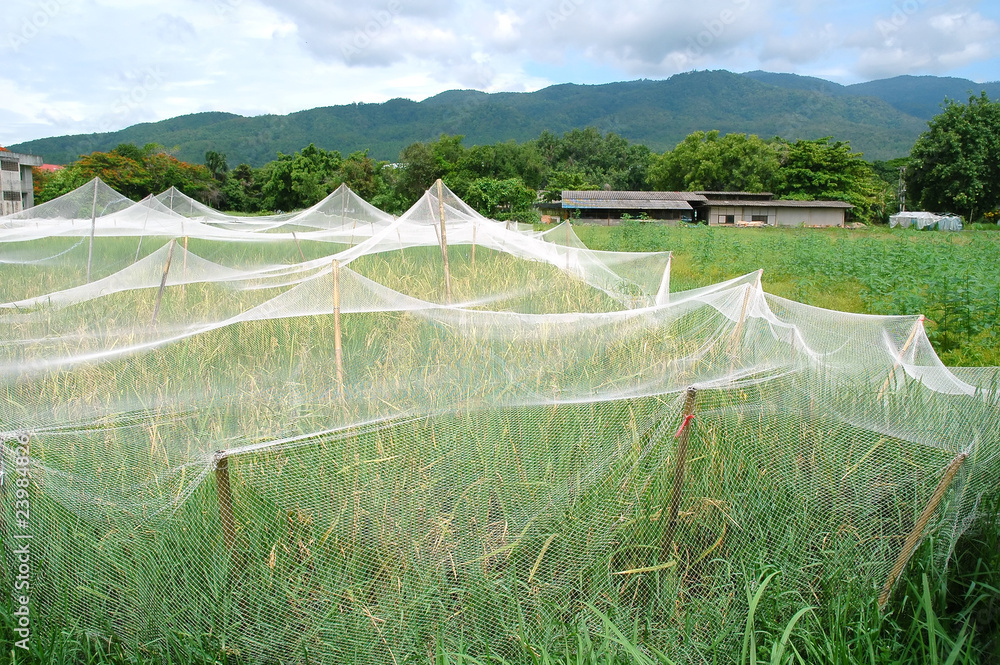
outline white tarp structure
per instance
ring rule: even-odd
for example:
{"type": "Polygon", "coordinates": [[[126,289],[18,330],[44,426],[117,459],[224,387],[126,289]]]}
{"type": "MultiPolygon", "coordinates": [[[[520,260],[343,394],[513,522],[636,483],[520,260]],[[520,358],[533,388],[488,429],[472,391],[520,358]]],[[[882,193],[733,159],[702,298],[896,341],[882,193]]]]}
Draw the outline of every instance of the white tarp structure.
{"type": "Polygon", "coordinates": [[[648,624],[647,645],[677,660],[697,660],[676,616],[702,606],[724,609],[697,615],[708,635],[730,635],[739,654],[741,593],[764,562],[784,568],[781,585],[812,598],[835,586],[887,600],[910,554],[903,545],[923,512],[942,562],[1000,489],[1000,416],[996,368],[952,371],[934,353],[920,316],[867,316],[819,309],[767,294],[761,271],[692,291],[669,293],[670,253],[601,252],[588,249],[567,225],[539,234],[482,217],[439,183],[396,220],[342,188],[307,211],[269,219],[225,216],[170,192],[133,204],[96,181],[62,198],[0,222],[0,463],[8,477],[2,527],[44,553],[32,570],[32,616],[44,627],[70,626],[155,649],[174,640],[208,641],[252,662],[390,663],[438,644],[476,654],[513,641],[561,651],[564,624],[594,606],[625,630],[648,624]],[[31,521],[17,521],[12,493],[24,490],[31,521]]]}
{"type": "Polygon", "coordinates": [[[959,231],[963,230],[962,217],[955,215],[916,211],[905,211],[890,216],[890,227],[913,228],[920,230],[929,229],[935,229],[945,231],[959,231]]]}

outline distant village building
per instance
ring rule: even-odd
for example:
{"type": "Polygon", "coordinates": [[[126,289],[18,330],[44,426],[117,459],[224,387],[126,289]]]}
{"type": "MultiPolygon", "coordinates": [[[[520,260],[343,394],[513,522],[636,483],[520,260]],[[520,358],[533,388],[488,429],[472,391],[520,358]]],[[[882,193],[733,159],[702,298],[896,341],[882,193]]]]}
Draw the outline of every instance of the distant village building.
{"type": "Polygon", "coordinates": [[[797,201],[775,200],[772,193],[726,192],[705,191],[689,192],[595,191],[563,191],[561,200],[542,210],[544,216],[563,219],[574,218],[596,222],[615,223],[624,218],[640,218],[655,221],[695,221],[724,226],[784,226],[829,227],[846,225],[847,213],[854,206],[842,201],[797,201]]]}
{"type": "Polygon", "coordinates": [[[43,158],[36,156],[11,152],[0,148],[0,192],[2,192],[2,208],[0,212],[4,215],[12,214],[34,206],[34,196],[32,166],[42,166],[43,158]]]}

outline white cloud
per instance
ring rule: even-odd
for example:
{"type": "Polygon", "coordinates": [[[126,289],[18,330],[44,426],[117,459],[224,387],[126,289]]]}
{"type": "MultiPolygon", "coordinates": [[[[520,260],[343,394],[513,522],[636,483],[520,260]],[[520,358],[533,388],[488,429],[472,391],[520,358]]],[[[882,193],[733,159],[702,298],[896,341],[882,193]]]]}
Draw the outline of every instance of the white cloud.
{"type": "Polygon", "coordinates": [[[941,9],[913,4],[918,8],[908,12],[899,7],[890,15],[877,18],[872,28],[856,33],[849,44],[859,50],[855,68],[863,77],[877,78],[905,74],[945,74],[974,62],[991,58],[1000,50],[1000,23],[970,9],[960,10],[953,6],[941,9]]]}
{"type": "Polygon", "coordinates": [[[874,5],[862,0],[636,0],[624,4],[601,0],[260,0],[16,0],[6,0],[0,19],[0,56],[6,64],[0,82],[0,144],[53,135],[109,129],[205,110],[221,110],[244,114],[279,113],[355,101],[376,102],[399,96],[421,99],[451,88],[522,91],[562,82],[602,82],[642,77],[662,77],[695,68],[774,69],[853,80],[909,73],[959,74],[984,70],[1000,50],[1000,5],[984,0],[902,0],[874,5]]]}

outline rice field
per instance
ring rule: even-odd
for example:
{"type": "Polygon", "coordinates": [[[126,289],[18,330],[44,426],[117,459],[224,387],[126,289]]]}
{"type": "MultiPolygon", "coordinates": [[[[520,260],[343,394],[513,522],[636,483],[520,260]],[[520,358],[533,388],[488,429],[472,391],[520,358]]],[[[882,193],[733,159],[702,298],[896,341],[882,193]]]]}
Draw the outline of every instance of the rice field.
{"type": "MultiPolygon", "coordinates": [[[[466,243],[447,247],[447,273],[437,245],[370,252],[338,269],[328,259],[349,246],[317,242],[228,244],[192,238],[183,252],[167,239],[98,238],[92,270],[95,282],[146,261],[157,270],[172,250],[171,276],[212,271],[213,279],[113,290],[55,306],[50,298],[3,311],[1,429],[29,436],[30,522],[23,529],[16,514],[16,486],[5,484],[4,534],[31,533],[31,641],[21,650],[16,598],[3,610],[2,651],[13,662],[154,663],[512,663],[989,662],[998,655],[998,406],[995,377],[978,373],[973,393],[949,393],[955,383],[911,318],[873,319],[811,309],[837,294],[785,279],[785,267],[758,245],[748,256],[725,236],[684,229],[600,238],[581,229],[584,240],[611,250],[673,249],[669,305],[630,279],[581,279],[591,274],[466,243]],[[912,560],[906,560],[905,542],[932,506],[912,560]],[[245,276],[261,266],[306,266],[303,272],[245,276]],[[761,291],[753,274],[763,261],[776,264],[777,290],[765,271],[761,291]],[[895,361],[877,348],[883,338],[902,348],[895,361]]],[[[4,302],[22,301],[84,285],[86,243],[52,238],[18,250],[59,258],[45,264],[0,264],[4,302]]],[[[810,239],[797,261],[817,274],[836,270],[810,239]]],[[[16,588],[15,547],[7,544],[1,585],[16,588]]],[[[775,234],[766,247],[790,263],[791,242],[775,234]]],[[[17,468],[16,447],[3,450],[6,469],[17,468]]],[[[863,307],[877,301],[861,289],[863,307]]]]}

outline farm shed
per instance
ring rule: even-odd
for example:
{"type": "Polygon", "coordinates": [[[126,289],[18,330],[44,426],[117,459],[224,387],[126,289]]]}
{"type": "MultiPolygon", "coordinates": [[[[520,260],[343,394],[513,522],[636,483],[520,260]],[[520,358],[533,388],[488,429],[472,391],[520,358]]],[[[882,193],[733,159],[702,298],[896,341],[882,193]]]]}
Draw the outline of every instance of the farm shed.
{"type": "Polygon", "coordinates": [[[595,191],[562,191],[562,208],[564,215],[568,212],[579,211],[580,219],[601,219],[609,221],[621,219],[625,214],[635,217],[645,216],[653,220],[675,220],[694,221],[694,207],[703,204],[708,200],[703,195],[690,192],[663,192],[593,190],[595,191]]]}
{"type": "Polygon", "coordinates": [[[770,226],[791,226],[824,227],[844,226],[846,222],[846,212],[854,206],[842,201],[799,201],[756,199],[709,200],[705,207],[703,219],[707,220],[710,225],[736,224],[742,222],[755,222],[770,226]]]}
{"type": "Polygon", "coordinates": [[[0,214],[6,215],[15,213],[34,206],[34,197],[32,166],[39,166],[43,165],[43,158],[36,156],[11,152],[0,148],[0,190],[2,190],[2,208],[0,214]]]}

